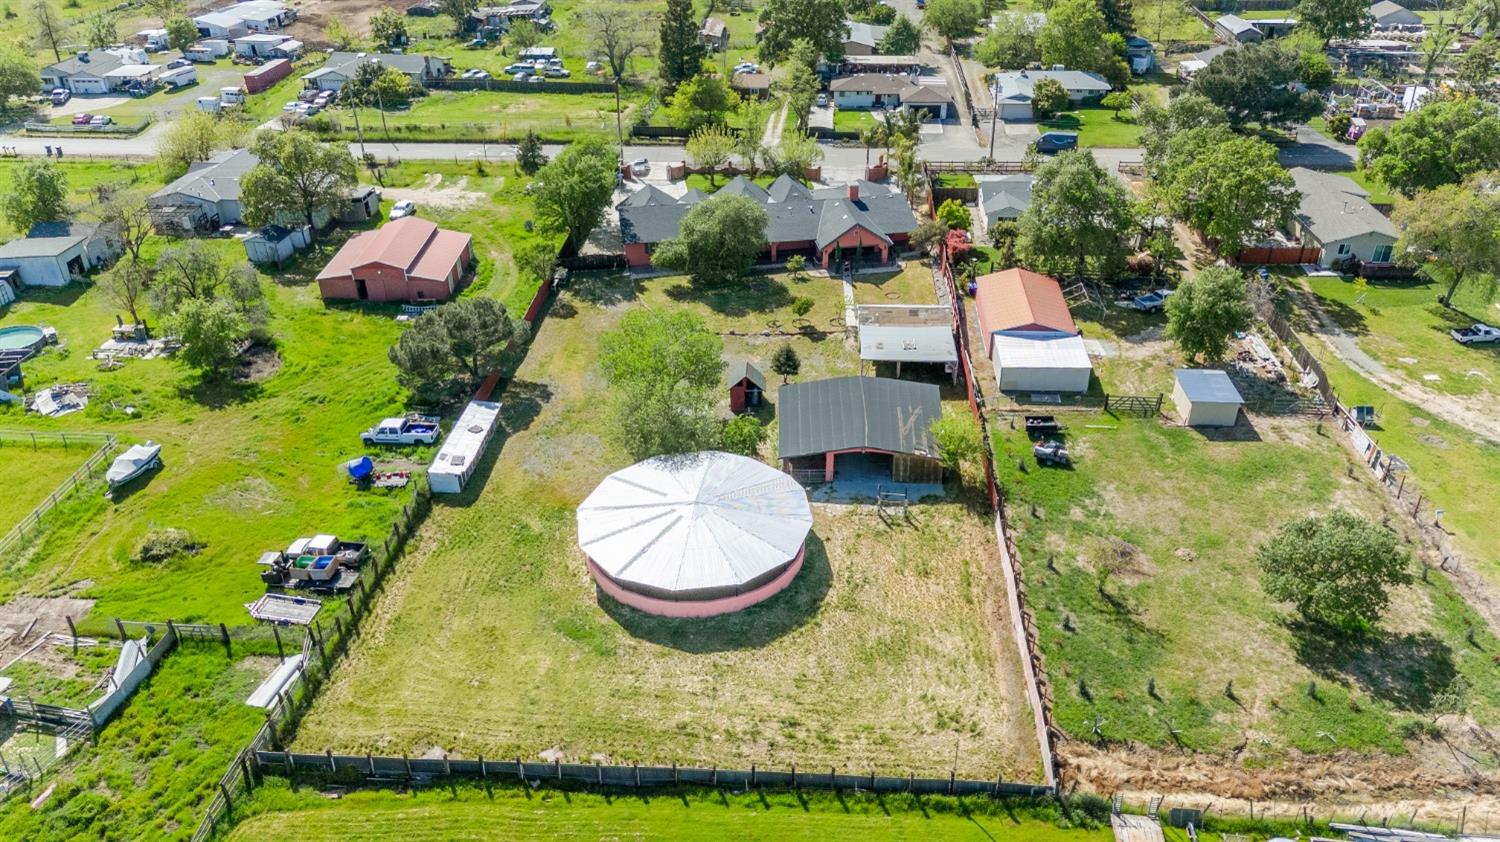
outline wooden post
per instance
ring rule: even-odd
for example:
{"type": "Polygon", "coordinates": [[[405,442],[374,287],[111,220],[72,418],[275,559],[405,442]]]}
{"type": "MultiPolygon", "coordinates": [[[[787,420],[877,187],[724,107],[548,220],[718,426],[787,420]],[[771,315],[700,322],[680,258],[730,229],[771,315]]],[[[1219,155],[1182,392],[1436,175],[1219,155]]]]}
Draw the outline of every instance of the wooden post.
{"type": "Polygon", "coordinates": [[[672,765],[673,779],[674,785],[677,785],[679,782],[679,778],[676,761],[673,761],[672,765]]]}
{"type": "Polygon", "coordinates": [[[523,782],[525,779],[524,770],[524,766],[519,755],[516,758],[518,776],[523,782]]]}
{"type": "Polygon", "coordinates": [[[603,777],[603,771],[602,764],[596,762],[597,781],[598,785],[602,787],[604,782],[603,777]]]}
{"type": "Polygon", "coordinates": [[[451,777],[452,774],[451,769],[451,763],[448,754],[444,751],[443,761],[444,759],[445,776],[451,777]]]}
{"type": "Polygon", "coordinates": [[[329,766],[329,772],[337,772],[336,764],[333,759],[331,748],[327,748],[325,751],[329,766]]]}
{"type": "Polygon", "coordinates": [[[795,764],[791,764],[791,786],[793,789],[797,789],[797,776],[795,764]]]}
{"type": "Polygon", "coordinates": [[[246,784],[246,788],[253,790],[254,784],[251,768],[247,754],[241,754],[239,759],[242,772],[244,776],[246,784]]]}
{"type": "Polygon", "coordinates": [[[228,657],[232,657],[232,646],[230,637],[225,624],[221,622],[219,625],[222,639],[226,649],[226,654],[228,657]]]}
{"type": "Polygon", "coordinates": [[[115,623],[122,642],[127,639],[127,635],[123,623],[119,618],[115,618],[115,623]]]}
{"type": "Polygon", "coordinates": [[[410,779],[412,775],[410,760],[403,754],[402,758],[406,773],[407,778],[410,779]]]}
{"type": "Polygon", "coordinates": [[[373,776],[375,772],[372,753],[367,752],[367,774],[373,776]]]}
{"type": "Polygon", "coordinates": [[[487,779],[487,772],[484,758],[482,754],[479,757],[479,766],[482,779],[487,779]]]}
{"type": "Polygon", "coordinates": [[[284,662],[285,658],[284,650],[277,625],[273,623],[271,626],[278,651],[278,655],[279,661],[284,662]]]}
{"type": "Polygon", "coordinates": [[[750,771],[750,781],[749,786],[753,789],[756,783],[756,765],[752,763],[750,771]]]}
{"type": "Polygon", "coordinates": [[[73,652],[76,656],[78,652],[78,637],[76,627],[71,616],[65,616],[69,628],[73,638],[73,652]]]}
{"type": "Polygon", "coordinates": [[[641,786],[640,778],[639,765],[637,761],[632,763],[634,774],[635,784],[636,788],[641,786]]]}

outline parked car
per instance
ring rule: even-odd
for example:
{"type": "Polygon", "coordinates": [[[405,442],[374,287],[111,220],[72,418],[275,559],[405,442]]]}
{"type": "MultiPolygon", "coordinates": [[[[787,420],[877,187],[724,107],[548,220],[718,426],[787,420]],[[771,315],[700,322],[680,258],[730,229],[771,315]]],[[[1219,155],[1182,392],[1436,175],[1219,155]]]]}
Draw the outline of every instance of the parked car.
{"type": "Polygon", "coordinates": [[[531,75],[529,71],[521,71],[515,73],[512,77],[512,81],[517,82],[524,82],[531,78],[531,75]]]}
{"type": "Polygon", "coordinates": [[[592,74],[600,71],[603,67],[602,63],[598,61],[591,61],[586,62],[585,71],[592,74]]]}
{"type": "Polygon", "coordinates": [[[441,433],[438,418],[413,414],[402,417],[385,418],[379,424],[364,431],[360,437],[364,445],[399,445],[432,444],[436,442],[441,433]]]}
{"type": "Polygon", "coordinates": [[[651,166],[650,161],[643,157],[631,162],[630,167],[632,174],[639,177],[649,174],[651,166]]]}
{"type": "Polygon", "coordinates": [[[759,66],[752,62],[746,61],[734,66],[732,74],[751,73],[755,73],[759,72],[759,66]]]}
{"type": "Polygon", "coordinates": [[[60,106],[65,104],[71,99],[71,92],[64,88],[56,88],[51,91],[49,95],[51,104],[55,106],[60,106]]]}
{"type": "Polygon", "coordinates": [[[89,121],[90,126],[100,127],[111,125],[113,121],[111,116],[102,114],[93,116],[89,121]]]}
{"type": "Polygon", "coordinates": [[[94,116],[86,112],[74,115],[71,121],[72,125],[79,126],[88,125],[94,116]]]}
{"type": "Polygon", "coordinates": [[[1050,131],[1042,134],[1033,144],[1034,148],[1039,152],[1049,154],[1076,149],[1078,144],[1078,134],[1073,132],[1050,131]]]}
{"type": "Polygon", "coordinates": [[[488,46],[488,42],[485,38],[479,37],[481,38],[475,38],[465,44],[465,49],[482,49],[488,46]]]}
{"type": "Polygon", "coordinates": [[[1141,312],[1159,312],[1164,310],[1166,299],[1172,295],[1174,290],[1163,288],[1133,297],[1126,305],[1141,312]]]}
{"type": "Polygon", "coordinates": [[[414,215],[416,207],[414,201],[409,199],[397,201],[393,206],[389,216],[390,220],[394,220],[409,216],[414,215]]]}
{"type": "Polygon", "coordinates": [[[185,58],[178,58],[167,63],[166,68],[168,70],[180,67],[190,66],[192,62],[185,58]]]}
{"type": "Polygon", "coordinates": [[[566,78],[570,76],[570,72],[566,69],[558,67],[550,67],[544,72],[545,76],[555,78],[566,78]]]}
{"type": "Polygon", "coordinates": [[[516,62],[505,67],[503,72],[509,74],[516,74],[525,73],[529,75],[533,66],[529,63],[516,62]]]}
{"type": "Polygon", "coordinates": [[[821,92],[816,95],[816,105],[819,107],[826,107],[828,104],[828,97],[826,93],[821,92]]]}
{"type": "Polygon", "coordinates": [[[1476,323],[1469,327],[1451,330],[1450,335],[1461,344],[1478,344],[1496,342],[1500,342],[1500,329],[1483,323],[1476,323]]]}
{"type": "Polygon", "coordinates": [[[541,75],[532,75],[525,80],[526,82],[536,84],[545,82],[545,77],[541,75]]]}

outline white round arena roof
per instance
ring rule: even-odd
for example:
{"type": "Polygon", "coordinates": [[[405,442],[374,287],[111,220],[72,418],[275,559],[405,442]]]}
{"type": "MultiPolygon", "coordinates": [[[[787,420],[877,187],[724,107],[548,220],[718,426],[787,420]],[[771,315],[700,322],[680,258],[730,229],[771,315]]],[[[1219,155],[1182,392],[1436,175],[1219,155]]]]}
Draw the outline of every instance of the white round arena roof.
{"type": "Polygon", "coordinates": [[[788,475],[751,458],[707,450],[699,453],[651,458],[610,475],[577,508],[578,543],[590,559],[611,578],[623,584],[667,592],[733,591],[785,566],[799,555],[812,524],[811,509],[804,489],[788,475]]]}

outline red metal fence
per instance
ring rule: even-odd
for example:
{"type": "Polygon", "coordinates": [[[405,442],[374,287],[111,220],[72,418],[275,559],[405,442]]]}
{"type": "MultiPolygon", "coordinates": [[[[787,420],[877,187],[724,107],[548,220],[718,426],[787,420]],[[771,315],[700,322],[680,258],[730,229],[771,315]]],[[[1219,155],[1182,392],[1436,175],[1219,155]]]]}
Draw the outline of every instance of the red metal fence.
{"type": "Polygon", "coordinates": [[[1285,247],[1253,247],[1242,250],[1235,260],[1241,264],[1272,265],[1288,265],[1315,264],[1321,259],[1321,249],[1307,246],[1289,246],[1285,247]]]}

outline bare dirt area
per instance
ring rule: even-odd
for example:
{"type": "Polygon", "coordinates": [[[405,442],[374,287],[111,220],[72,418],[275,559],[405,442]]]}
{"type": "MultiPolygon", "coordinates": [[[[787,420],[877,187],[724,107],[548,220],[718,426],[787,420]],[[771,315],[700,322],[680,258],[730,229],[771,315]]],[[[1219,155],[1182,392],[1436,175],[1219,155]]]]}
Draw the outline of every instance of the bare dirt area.
{"type": "Polygon", "coordinates": [[[69,633],[67,618],[80,619],[90,613],[95,601],[64,596],[48,597],[21,596],[0,606],[0,633],[10,639],[22,633],[35,618],[36,622],[28,639],[33,639],[40,634],[50,632],[69,633]]]}
{"type": "Polygon", "coordinates": [[[411,200],[416,203],[419,215],[423,207],[446,210],[461,210],[476,206],[487,199],[484,193],[470,189],[468,177],[460,177],[451,183],[445,185],[443,175],[429,174],[416,186],[404,188],[389,188],[383,191],[385,198],[395,201],[411,200]]]}
{"type": "Polygon", "coordinates": [[[382,3],[372,3],[367,0],[313,0],[297,7],[298,18],[286,31],[290,36],[302,41],[311,49],[328,49],[332,46],[323,32],[331,20],[337,19],[362,37],[370,34],[370,18],[382,8],[391,8],[403,14],[410,7],[417,4],[421,0],[388,0],[382,3]]]}

